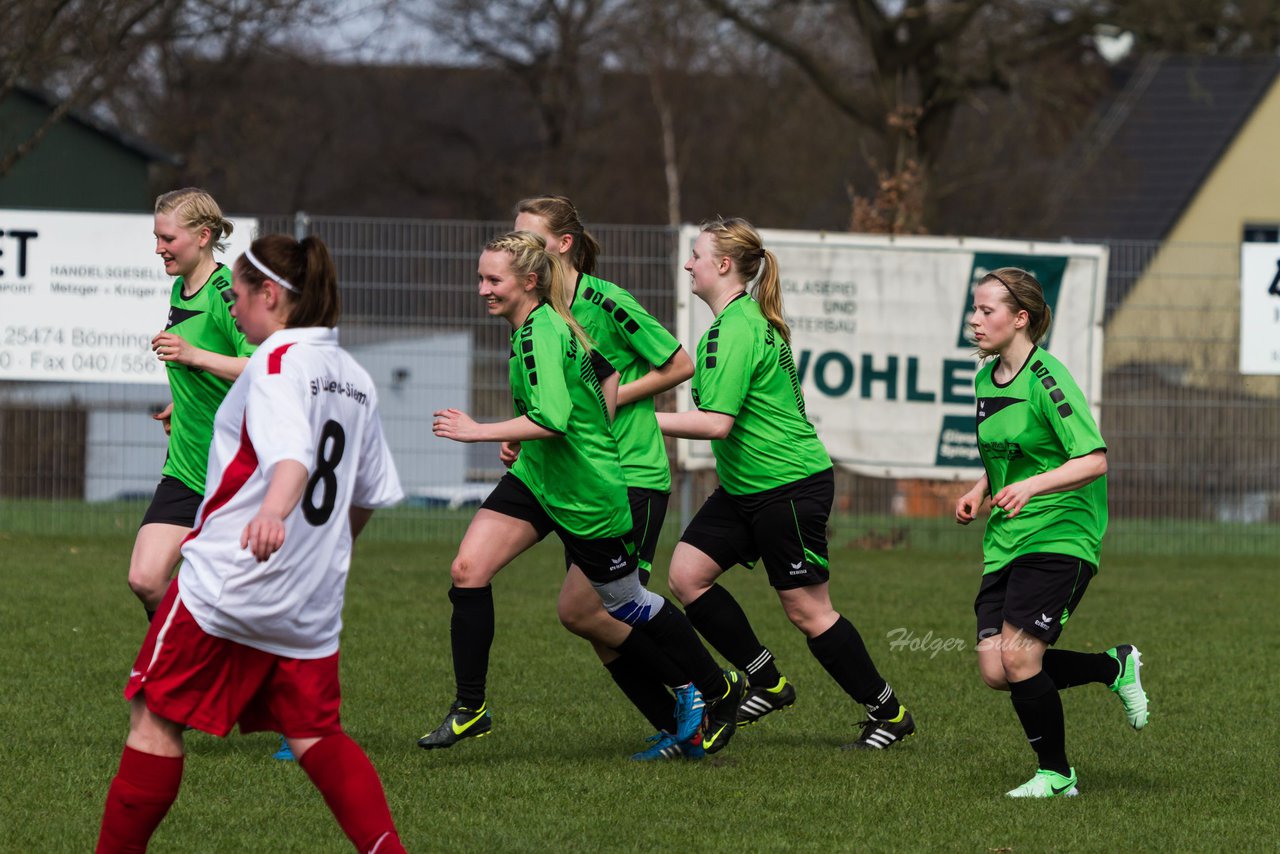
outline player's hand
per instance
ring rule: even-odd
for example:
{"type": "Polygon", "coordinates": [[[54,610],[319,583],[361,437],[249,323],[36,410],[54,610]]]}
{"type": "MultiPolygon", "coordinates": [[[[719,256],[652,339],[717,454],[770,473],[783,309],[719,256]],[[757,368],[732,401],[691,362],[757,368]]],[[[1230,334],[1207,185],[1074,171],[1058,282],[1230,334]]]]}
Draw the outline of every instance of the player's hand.
{"type": "Polygon", "coordinates": [[[521,451],[521,443],[517,442],[501,442],[499,457],[505,467],[510,468],[518,458],[521,451]]]}
{"type": "Polygon", "coordinates": [[[151,344],[153,350],[162,362],[174,362],[187,365],[192,364],[196,349],[181,337],[173,333],[163,332],[158,334],[152,339],[151,344]]]}
{"type": "Polygon", "coordinates": [[[459,410],[451,408],[434,412],[433,431],[435,436],[462,442],[474,442],[480,440],[479,426],[470,416],[459,410]]]}
{"type": "Polygon", "coordinates": [[[173,409],[173,405],[171,401],[168,405],[158,412],[152,414],[152,418],[161,422],[166,436],[170,435],[171,431],[171,420],[173,409]]]}
{"type": "Polygon", "coordinates": [[[957,523],[964,525],[971,523],[975,518],[983,503],[984,493],[974,491],[970,491],[959,498],[956,503],[955,516],[957,523]]]}
{"type": "Polygon", "coordinates": [[[285,521],[279,516],[267,513],[259,512],[248,524],[242,534],[240,548],[248,548],[260,562],[265,561],[284,544],[285,536],[285,521]]]}
{"type": "Polygon", "coordinates": [[[1028,480],[1007,485],[992,498],[993,505],[1004,509],[1009,518],[1014,518],[1037,493],[1028,480]]]}

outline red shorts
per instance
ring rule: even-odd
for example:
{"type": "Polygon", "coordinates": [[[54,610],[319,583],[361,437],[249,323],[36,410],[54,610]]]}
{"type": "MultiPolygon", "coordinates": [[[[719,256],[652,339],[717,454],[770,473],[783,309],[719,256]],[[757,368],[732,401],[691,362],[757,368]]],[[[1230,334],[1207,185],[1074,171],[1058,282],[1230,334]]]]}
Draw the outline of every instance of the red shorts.
{"type": "Polygon", "coordinates": [[[338,674],[338,652],[321,659],[286,658],[205,633],[179,598],[177,581],[173,580],[153,620],[131,672],[124,694],[130,700],[141,691],[148,709],[162,717],[219,736],[226,736],[238,722],[241,732],[271,730],[292,738],[320,737],[341,732],[339,712],[341,695],[338,674]]]}

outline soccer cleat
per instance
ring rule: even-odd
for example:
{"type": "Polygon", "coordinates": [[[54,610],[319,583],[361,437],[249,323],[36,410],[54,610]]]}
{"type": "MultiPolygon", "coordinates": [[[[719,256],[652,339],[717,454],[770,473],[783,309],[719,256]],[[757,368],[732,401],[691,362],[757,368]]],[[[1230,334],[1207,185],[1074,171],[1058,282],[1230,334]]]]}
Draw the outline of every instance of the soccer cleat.
{"type": "Polygon", "coordinates": [[[736,731],[738,709],[749,687],[748,679],[745,674],[737,671],[723,670],[726,686],[724,693],[714,701],[707,705],[703,725],[703,737],[702,746],[706,753],[713,754],[723,749],[736,731]]]}
{"type": "Polygon", "coordinates": [[[695,686],[690,683],[675,690],[676,702],[675,711],[676,731],[674,735],[676,742],[685,743],[697,735],[703,720],[704,702],[702,696],[695,686]]]}
{"type": "Polygon", "coordinates": [[[870,718],[857,724],[864,730],[854,742],[842,746],[842,749],[884,749],[912,735],[916,729],[913,718],[903,705],[894,719],[882,720],[870,718]]]}
{"type": "Polygon", "coordinates": [[[272,758],[281,761],[291,762],[295,761],[295,757],[286,739],[282,735],[280,748],[273,754],[272,758]]]}
{"type": "Polygon", "coordinates": [[[785,677],[780,677],[779,683],[772,688],[751,686],[738,710],[737,719],[737,726],[741,727],[755,723],[771,712],[790,707],[795,703],[796,693],[794,688],[785,677]]]}
{"type": "Polygon", "coordinates": [[[680,746],[673,735],[660,731],[646,740],[652,744],[645,750],[633,754],[630,759],[636,761],[650,761],[675,758],[682,755],[680,746]]]}
{"type": "Polygon", "coordinates": [[[466,738],[478,738],[489,734],[492,728],[492,718],[484,703],[478,710],[469,709],[455,701],[440,726],[417,740],[418,746],[424,749],[446,748],[466,738]]]}
{"type": "Polygon", "coordinates": [[[695,760],[704,758],[706,752],[703,746],[703,735],[701,731],[697,731],[689,740],[680,743],[680,748],[686,759],[695,760]]]}
{"type": "Polygon", "coordinates": [[[1124,644],[1108,650],[1107,654],[1116,659],[1119,665],[1119,674],[1110,686],[1110,690],[1120,696],[1128,721],[1135,730],[1140,730],[1149,722],[1148,698],[1141,685],[1140,678],[1140,670],[1142,666],[1141,655],[1137,648],[1129,644],[1124,644]]]}
{"type": "Polygon", "coordinates": [[[1073,767],[1068,777],[1051,770],[1041,769],[1027,782],[1006,793],[1006,797],[1017,798],[1034,798],[1071,797],[1079,794],[1077,786],[1078,778],[1073,767]]]}

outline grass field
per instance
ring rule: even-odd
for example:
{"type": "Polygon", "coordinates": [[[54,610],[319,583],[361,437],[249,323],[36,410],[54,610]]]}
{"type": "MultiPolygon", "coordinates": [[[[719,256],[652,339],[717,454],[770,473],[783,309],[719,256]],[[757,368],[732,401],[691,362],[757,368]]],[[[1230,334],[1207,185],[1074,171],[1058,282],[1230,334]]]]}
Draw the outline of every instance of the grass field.
{"type": "MultiPolygon", "coordinates": [[[[1276,560],[1272,557],[1118,557],[1108,559],[1064,637],[1064,647],[1093,650],[1132,640],[1144,651],[1153,722],[1140,734],[1128,729],[1117,699],[1097,684],[1065,692],[1069,753],[1080,774],[1081,797],[1047,802],[1011,802],[1000,795],[1029,776],[1035,766],[1007,698],[981,685],[970,648],[978,546],[976,528],[966,548],[945,554],[914,549],[834,552],[833,599],[861,630],[877,663],[915,714],[920,734],[894,750],[871,754],[840,751],[861,715],[808,654],[803,637],[787,624],[763,576],[735,570],[727,580],[800,693],[797,706],[739,734],[725,752],[701,762],[638,764],[624,758],[642,745],[648,726],[620,697],[586,645],[559,629],[553,605],[562,567],[558,546],[546,543],[505,571],[495,585],[498,629],[489,684],[494,734],[444,751],[421,752],[414,739],[438,723],[452,698],[447,591],[452,542],[399,542],[372,537],[358,547],[348,597],[343,645],[344,723],[379,768],[405,844],[413,851],[779,850],[968,851],[1274,850],[1280,834],[1276,801],[1275,665],[1278,660],[1276,560]],[[890,646],[905,633],[925,641],[920,649],[890,646]]],[[[131,543],[128,530],[89,537],[0,533],[2,703],[0,708],[0,851],[79,852],[91,850],[128,721],[120,689],[146,625],[123,580],[131,543]]],[[[266,734],[220,739],[192,732],[182,793],[150,847],[155,852],[344,852],[351,848],[300,769],[270,759],[277,740],[266,734]]]]}

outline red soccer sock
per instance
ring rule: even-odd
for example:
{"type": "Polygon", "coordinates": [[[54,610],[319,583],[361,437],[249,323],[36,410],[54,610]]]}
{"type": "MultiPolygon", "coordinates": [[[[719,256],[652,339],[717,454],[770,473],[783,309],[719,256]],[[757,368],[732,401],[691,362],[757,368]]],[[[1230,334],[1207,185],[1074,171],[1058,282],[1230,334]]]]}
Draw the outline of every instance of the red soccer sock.
{"type": "Polygon", "coordinates": [[[166,757],[145,753],[125,746],[118,771],[110,786],[96,850],[97,854],[131,854],[145,851],[151,835],[163,819],[177,796],[183,771],[183,757],[166,757]]]}
{"type": "Polygon", "coordinates": [[[319,791],[340,825],[361,854],[405,854],[396,831],[377,772],[361,748],[343,732],[321,738],[297,760],[319,791]]]}

